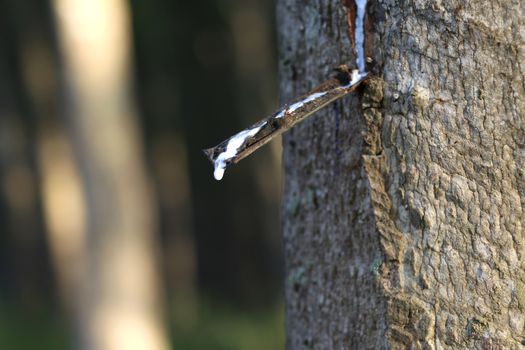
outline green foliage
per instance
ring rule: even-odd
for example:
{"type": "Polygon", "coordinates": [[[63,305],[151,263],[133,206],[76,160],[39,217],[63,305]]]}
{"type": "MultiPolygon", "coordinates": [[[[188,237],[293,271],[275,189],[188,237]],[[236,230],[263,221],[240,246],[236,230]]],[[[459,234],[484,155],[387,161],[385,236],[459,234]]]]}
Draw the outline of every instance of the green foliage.
{"type": "Polygon", "coordinates": [[[32,350],[36,349],[43,350],[56,350],[69,349],[68,329],[57,319],[51,310],[41,310],[35,311],[19,310],[13,307],[4,307],[0,306],[0,349],[32,350]]]}
{"type": "MultiPolygon", "coordinates": [[[[278,305],[262,310],[243,310],[225,305],[219,301],[213,300],[198,303],[186,300],[181,300],[173,303],[173,309],[170,316],[172,325],[171,334],[172,348],[187,350],[246,350],[268,350],[284,348],[284,314],[282,305],[278,305]]],[[[32,312],[21,312],[13,307],[0,307],[0,349],[33,350],[65,350],[71,348],[70,343],[72,337],[69,326],[57,319],[57,315],[51,310],[32,312]]]]}
{"type": "Polygon", "coordinates": [[[219,350],[267,350],[284,348],[284,312],[281,305],[262,310],[242,310],[230,307],[216,301],[205,301],[200,303],[193,312],[189,311],[190,307],[183,301],[174,302],[174,313],[179,315],[173,318],[172,337],[173,349],[198,350],[214,349],[219,350]],[[176,311],[180,311],[185,310],[181,313],[176,311]]]}

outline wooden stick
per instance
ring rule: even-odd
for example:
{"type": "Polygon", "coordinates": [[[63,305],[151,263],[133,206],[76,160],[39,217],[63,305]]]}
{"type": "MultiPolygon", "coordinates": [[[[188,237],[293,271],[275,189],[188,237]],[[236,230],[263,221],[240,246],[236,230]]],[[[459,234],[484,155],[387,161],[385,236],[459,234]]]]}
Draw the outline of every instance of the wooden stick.
{"type": "Polygon", "coordinates": [[[296,124],[304,120],[309,116],[336,100],[355,90],[359,85],[370,76],[365,72],[360,73],[356,70],[350,71],[346,65],[338,67],[336,75],[293,102],[286,105],[269,117],[234,135],[216,146],[203,151],[214,165],[214,175],[217,180],[221,180],[227,166],[237,163],[274,138],[288,130],[296,124]]]}

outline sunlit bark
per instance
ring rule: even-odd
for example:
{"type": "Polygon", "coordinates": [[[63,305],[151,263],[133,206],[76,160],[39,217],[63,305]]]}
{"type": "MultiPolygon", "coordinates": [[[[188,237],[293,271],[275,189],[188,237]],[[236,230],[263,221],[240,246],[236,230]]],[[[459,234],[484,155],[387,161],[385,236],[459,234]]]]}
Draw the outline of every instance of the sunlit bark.
{"type": "Polygon", "coordinates": [[[85,272],[80,300],[82,304],[82,330],[79,346],[85,349],[166,349],[168,345],[160,314],[159,285],[155,264],[155,211],[147,175],[145,170],[140,137],[136,123],[135,107],[130,96],[130,46],[128,10],[122,0],[54,0],[54,5],[60,44],[65,64],[67,114],[70,121],[74,146],[82,180],[82,186],[86,200],[87,226],[85,272]]]}

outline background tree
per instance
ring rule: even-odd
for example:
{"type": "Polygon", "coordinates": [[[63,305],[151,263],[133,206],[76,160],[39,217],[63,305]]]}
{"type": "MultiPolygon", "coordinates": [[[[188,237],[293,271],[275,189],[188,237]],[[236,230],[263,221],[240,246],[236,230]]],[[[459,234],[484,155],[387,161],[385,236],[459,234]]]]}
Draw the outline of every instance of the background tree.
{"type": "Polygon", "coordinates": [[[130,18],[126,2],[121,0],[54,0],[53,4],[60,46],[63,54],[66,89],[64,102],[82,179],[86,210],[86,235],[78,259],[82,269],[82,277],[77,303],[79,326],[79,349],[168,349],[168,342],[160,313],[163,304],[159,296],[158,269],[155,257],[157,253],[155,237],[155,209],[141,145],[136,110],[131,93],[131,49],[130,18]]]}
{"type": "Polygon", "coordinates": [[[0,349],[69,349],[73,346],[96,347],[109,341],[120,349],[126,345],[153,348],[144,332],[157,332],[157,342],[178,349],[257,349],[280,348],[283,341],[281,290],[281,239],[279,227],[280,165],[280,143],[275,143],[241,166],[224,181],[217,183],[201,150],[276,107],[277,103],[276,54],[274,35],[274,2],[257,0],[205,0],[195,4],[182,0],[85,1],[35,0],[0,0],[0,251],[0,349]]]}
{"type": "MultiPolygon", "coordinates": [[[[362,91],[334,104],[284,136],[284,191],[283,214],[286,279],[285,291],[286,307],[287,349],[357,349],[448,348],[519,349],[524,343],[525,288],[524,243],[525,163],[524,10],[523,1],[397,1],[379,0],[368,3],[366,27],[366,53],[372,59],[367,68],[377,76],[362,91]]],[[[337,64],[355,60],[348,34],[353,2],[281,0],[277,2],[282,100],[287,100],[321,82],[337,64]]]]}

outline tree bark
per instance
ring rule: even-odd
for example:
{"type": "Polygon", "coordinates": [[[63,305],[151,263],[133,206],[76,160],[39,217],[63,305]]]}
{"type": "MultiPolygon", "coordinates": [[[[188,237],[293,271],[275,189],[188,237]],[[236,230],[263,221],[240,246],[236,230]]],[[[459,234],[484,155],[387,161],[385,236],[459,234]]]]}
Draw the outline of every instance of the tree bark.
{"type": "MultiPolygon", "coordinates": [[[[335,104],[293,129],[284,139],[284,183],[283,218],[286,277],[285,281],[287,349],[521,349],[525,343],[525,267],[524,263],[525,147],[525,40],[524,1],[395,1],[381,0],[368,2],[366,24],[366,54],[374,60],[367,66],[376,77],[363,90],[335,104]]],[[[317,1],[278,0],[278,19],[282,99],[287,100],[318,83],[338,64],[355,61],[349,38],[346,6],[352,6],[352,1],[321,0],[317,1]]]]}

